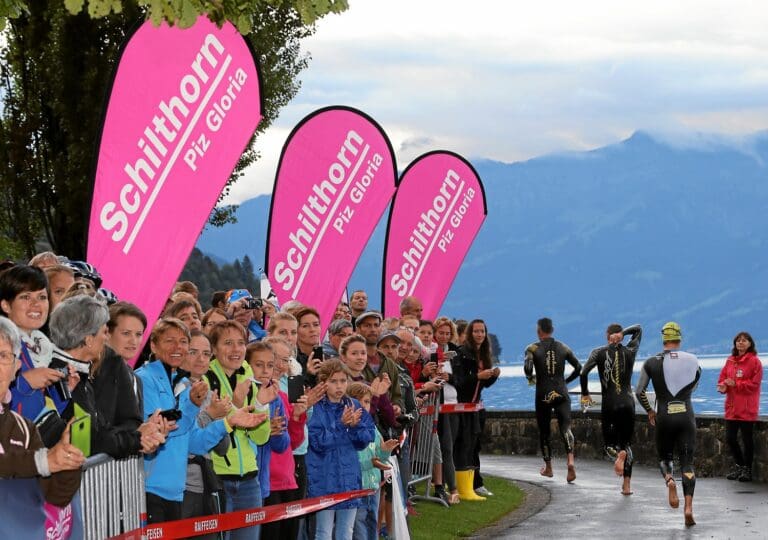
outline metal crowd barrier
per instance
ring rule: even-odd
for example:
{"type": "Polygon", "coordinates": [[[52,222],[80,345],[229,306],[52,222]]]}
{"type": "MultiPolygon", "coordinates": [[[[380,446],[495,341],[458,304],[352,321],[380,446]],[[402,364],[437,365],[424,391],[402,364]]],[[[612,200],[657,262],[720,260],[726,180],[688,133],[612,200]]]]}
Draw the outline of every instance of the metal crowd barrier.
{"type": "Polygon", "coordinates": [[[86,459],[80,490],[83,518],[84,540],[100,540],[139,528],[141,524],[141,517],[146,514],[143,458],[138,456],[124,459],[116,460],[105,454],[98,454],[86,459]]]}
{"type": "Polygon", "coordinates": [[[409,488],[414,487],[413,495],[408,498],[412,501],[419,500],[431,501],[448,506],[445,501],[431,494],[432,487],[431,482],[435,447],[439,444],[437,435],[439,407],[439,392],[431,392],[423,403],[418,420],[412,427],[410,433],[411,479],[408,484],[409,488]],[[421,482],[425,483],[424,494],[420,495],[415,489],[415,485],[421,482]]]}

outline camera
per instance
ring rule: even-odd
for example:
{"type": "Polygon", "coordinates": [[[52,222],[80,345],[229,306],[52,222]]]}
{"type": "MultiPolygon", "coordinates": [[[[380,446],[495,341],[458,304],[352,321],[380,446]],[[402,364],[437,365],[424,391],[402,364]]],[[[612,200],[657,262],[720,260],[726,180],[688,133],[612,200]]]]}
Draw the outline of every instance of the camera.
{"type": "Polygon", "coordinates": [[[259,309],[263,306],[263,301],[259,298],[249,297],[245,297],[243,304],[244,309],[259,309]]]}
{"type": "Polygon", "coordinates": [[[62,401],[69,401],[72,397],[68,384],[68,380],[69,372],[68,368],[66,367],[61,367],[51,368],[63,375],[63,378],[56,382],[53,386],[62,401]]]}

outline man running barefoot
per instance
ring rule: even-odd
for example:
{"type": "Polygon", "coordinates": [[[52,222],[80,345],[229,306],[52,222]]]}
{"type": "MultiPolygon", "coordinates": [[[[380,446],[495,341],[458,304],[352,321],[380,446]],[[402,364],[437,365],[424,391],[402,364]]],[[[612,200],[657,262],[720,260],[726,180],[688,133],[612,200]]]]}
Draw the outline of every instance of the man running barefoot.
{"type": "Polygon", "coordinates": [[[614,468],[616,475],[623,476],[622,495],[632,495],[630,484],[632,471],[633,456],[630,444],[634,429],[635,404],[631,381],[636,354],[639,348],[642,332],[640,325],[634,325],[624,329],[617,323],[608,326],[606,333],[607,345],[594,349],[591,353],[581,372],[580,378],[582,395],[581,400],[582,406],[589,406],[592,402],[588,389],[588,374],[597,365],[602,393],[601,416],[601,424],[606,453],[615,459],[614,468]],[[622,339],[629,334],[632,338],[626,346],[622,345],[622,339]]]}
{"type": "Polygon", "coordinates": [[[539,474],[552,478],[550,435],[550,425],[553,409],[558,422],[559,429],[567,454],[567,482],[573,482],[576,477],[573,448],[574,438],[570,428],[570,413],[571,403],[566,384],[578,377],[581,370],[581,364],[568,346],[555,340],[552,336],[554,329],[550,318],[542,318],[537,321],[537,334],[540,341],[526,347],[524,370],[530,384],[536,384],[535,410],[540,437],[540,444],[545,464],[539,474]],[[565,361],[573,365],[573,372],[564,380],[565,361]]]}
{"type": "Polygon", "coordinates": [[[692,503],[695,486],[695,476],[693,466],[696,431],[695,419],[691,401],[691,396],[700,378],[701,371],[697,357],[692,354],[679,350],[682,336],[680,326],[674,322],[668,322],[662,329],[663,352],[646,360],[641,371],[636,390],[636,395],[648,414],[649,423],[656,426],[656,444],[660,462],[660,468],[668,489],[669,506],[676,508],[680,505],[673,474],[673,451],[677,448],[682,474],[683,493],[685,501],[684,512],[685,526],[695,525],[692,507],[692,503]],[[648,382],[652,382],[656,395],[656,411],[651,407],[646,392],[648,382]]]}

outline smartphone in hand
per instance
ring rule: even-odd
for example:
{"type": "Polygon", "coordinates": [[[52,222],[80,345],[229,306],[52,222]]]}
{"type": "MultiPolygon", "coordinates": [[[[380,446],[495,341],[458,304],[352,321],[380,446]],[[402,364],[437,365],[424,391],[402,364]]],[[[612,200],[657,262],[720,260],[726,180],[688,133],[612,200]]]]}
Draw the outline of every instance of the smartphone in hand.
{"type": "Polygon", "coordinates": [[[317,346],[313,348],[313,359],[322,361],[324,360],[324,356],[323,347],[321,346],[317,346]]]}
{"type": "Polygon", "coordinates": [[[159,414],[165,419],[169,421],[178,421],[182,416],[181,410],[177,409],[168,409],[166,410],[162,410],[159,414]]]}
{"type": "Polygon", "coordinates": [[[70,427],[70,438],[71,444],[81,450],[85,457],[89,457],[91,453],[91,415],[86,413],[74,421],[73,422],[70,427]]]}
{"type": "Polygon", "coordinates": [[[288,397],[290,403],[294,403],[298,402],[302,395],[304,395],[304,379],[303,375],[298,375],[294,376],[289,376],[287,381],[288,385],[288,397]]]}

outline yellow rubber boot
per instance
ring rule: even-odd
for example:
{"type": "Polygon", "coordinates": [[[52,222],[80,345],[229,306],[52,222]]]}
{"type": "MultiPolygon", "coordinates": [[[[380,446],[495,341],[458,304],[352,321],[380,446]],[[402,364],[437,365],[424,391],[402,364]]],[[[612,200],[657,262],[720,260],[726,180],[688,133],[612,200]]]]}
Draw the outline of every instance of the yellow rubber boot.
{"type": "Polygon", "coordinates": [[[476,494],[473,487],[474,475],[474,470],[465,470],[463,471],[456,471],[455,476],[460,499],[470,501],[483,501],[487,499],[476,494]]]}

